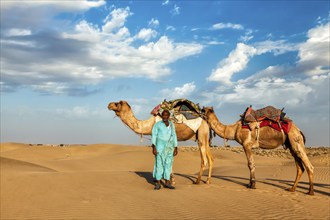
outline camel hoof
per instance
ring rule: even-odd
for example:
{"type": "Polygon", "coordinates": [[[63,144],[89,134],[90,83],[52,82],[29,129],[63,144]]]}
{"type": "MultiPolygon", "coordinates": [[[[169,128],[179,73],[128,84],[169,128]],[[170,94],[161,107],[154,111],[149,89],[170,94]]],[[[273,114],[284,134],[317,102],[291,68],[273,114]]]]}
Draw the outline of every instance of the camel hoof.
{"type": "Polygon", "coordinates": [[[287,191],[292,192],[294,192],[296,190],[292,188],[288,188],[287,191]]]}
{"type": "Polygon", "coordinates": [[[197,179],[195,182],[192,183],[197,185],[200,184],[200,180],[197,181],[197,179]]]}
{"type": "Polygon", "coordinates": [[[253,189],[257,189],[256,188],[255,184],[249,184],[248,183],[247,188],[253,189]]]}
{"type": "Polygon", "coordinates": [[[209,180],[208,180],[204,183],[209,184],[212,182],[209,180]]]}
{"type": "Polygon", "coordinates": [[[308,191],[310,192],[306,193],[308,195],[314,195],[314,191],[308,191]]]}

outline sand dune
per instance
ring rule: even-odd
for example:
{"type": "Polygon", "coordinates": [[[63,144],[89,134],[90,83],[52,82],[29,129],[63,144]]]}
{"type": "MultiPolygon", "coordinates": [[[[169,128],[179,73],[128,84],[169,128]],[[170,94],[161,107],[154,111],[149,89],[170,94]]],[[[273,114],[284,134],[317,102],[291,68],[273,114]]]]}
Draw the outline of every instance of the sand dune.
{"type": "MultiPolygon", "coordinates": [[[[306,172],[302,177],[296,192],[292,193],[285,190],[293,184],[296,170],[293,159],[285,150],[255,151],[257,189],[253,190],[246,188],[249,178],[249,174],[244,153],[240,147],[220,148],[213,148],[212,152],[214,156],[214,167],[211,184],[194,185],[200,165],[200,159],[197,147],[180,147],[179,154],[175,159],[174,165],[176,182],[176,190],[162,189],[158,191],[153,190],[152,168],[154,159],[150,147],[103,144],[66,146],[41,146],[13,143],[2,143],[0,148],[1,156],[1,219],[154,219],[158,218],[163,219],[330,219],[330,148],[308,148],[308,154],[315,168],[315,196],[305,195],[308,189],[308,178],[306,172]]],[[[202,180],[207,180],[205,175],[202,180]]]]}

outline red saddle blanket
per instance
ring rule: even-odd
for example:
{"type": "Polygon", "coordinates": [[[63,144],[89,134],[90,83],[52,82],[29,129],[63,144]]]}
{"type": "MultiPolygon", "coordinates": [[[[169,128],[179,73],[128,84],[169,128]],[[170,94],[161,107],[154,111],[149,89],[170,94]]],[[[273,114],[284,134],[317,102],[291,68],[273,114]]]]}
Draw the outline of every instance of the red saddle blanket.
{"type": "MultiPolygon", "coordinates": [[[[270,120],[264,120],[260,122],[260,128],[266,126],[268,126],[278,131],[281,131],[281,128],[282,128],[285,134],[286,134],[290,131],[292,123],[292,121],[290,120],[281,121],[280,123],[281,125],[281,127],[280,127],[278,123],[270,120]]],[[[250,129],[248,125],[249,124],[244,124],[243,123],[242,128],[246,128],[250,129]]]]}
{"type": "Polygon", "coordinates": [[[243,115],[243,120],[246,122],[261,121],[267,119],[269,119],[273,121],[278,122],[281,120],[281,114],[285,114],[283,116],[286,114],[281,112],[283,111],[272,106],[268,106],[264,108],[256,110],[252,109],[252,107],[251,106],[247,108],[247,109],[243,115]]]}

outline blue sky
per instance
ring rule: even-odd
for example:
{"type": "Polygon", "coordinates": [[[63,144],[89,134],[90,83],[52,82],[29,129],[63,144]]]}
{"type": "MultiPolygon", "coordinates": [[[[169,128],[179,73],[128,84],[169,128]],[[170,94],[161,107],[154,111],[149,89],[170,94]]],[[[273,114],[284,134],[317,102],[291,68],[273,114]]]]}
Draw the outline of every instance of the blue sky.
{"type": "MultiPolygon", "coordinates": [[[[140,138],[125,126],[106,106],[112,101],[127,100],[138,119],[147,119],[151,110],[164,99],[187,98],[203,106],[213,106],[220,120],[226,124],[233,124],[248,105],[256,109],[271,105],[283,109],[307,136],[307,146],[329,146],[329,116],[330,10],[329,1],[101,1],[11,1],[1,0],[1,142],[14,142],[68,144],[112,143],[129,144],[140,144],[140,138]]],[[[213,144],[222,144],[222,140],[218,138],[213,144]]],[[[150,142],[146,138],[142,144],[146,146],[150,142]]]]}

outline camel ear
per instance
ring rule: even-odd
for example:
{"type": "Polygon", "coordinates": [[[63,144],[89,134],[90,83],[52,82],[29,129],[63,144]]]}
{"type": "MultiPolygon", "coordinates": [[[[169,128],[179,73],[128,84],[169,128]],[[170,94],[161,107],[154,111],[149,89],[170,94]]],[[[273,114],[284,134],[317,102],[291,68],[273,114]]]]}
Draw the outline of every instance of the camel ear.
{"type": "Polygon", "coordinates": [[[122,105],[123,101],[119,101],[117,104],[117,111],[120,112],[121,110],[122,105]]]}

